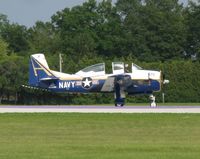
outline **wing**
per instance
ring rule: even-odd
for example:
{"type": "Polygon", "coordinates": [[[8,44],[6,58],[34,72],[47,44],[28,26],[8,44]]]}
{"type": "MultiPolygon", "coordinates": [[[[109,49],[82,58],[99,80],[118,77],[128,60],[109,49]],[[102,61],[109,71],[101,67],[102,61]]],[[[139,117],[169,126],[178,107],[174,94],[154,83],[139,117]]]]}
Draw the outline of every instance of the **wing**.
{"type": "Polygon", "coordinates": [[[121,75],[116,75],[108,77],[105,82],[101,90],[103,92],[111,92],[115,91],[115,87],[116,83],[119,83],[121,88],[123,87],[123,90],[126,90],[130,85],[131,87],[132,83],[131,76],[129,75],[123,74],[119,74],[121,75]]]}
{"type": "Polygon", "coordinates": [[[113,76],[109,77],[108,77],[105,82],[101,90],[103,92],[113,92],[114,91],[114,87],[115,77],[111,77],[113,76]]]}

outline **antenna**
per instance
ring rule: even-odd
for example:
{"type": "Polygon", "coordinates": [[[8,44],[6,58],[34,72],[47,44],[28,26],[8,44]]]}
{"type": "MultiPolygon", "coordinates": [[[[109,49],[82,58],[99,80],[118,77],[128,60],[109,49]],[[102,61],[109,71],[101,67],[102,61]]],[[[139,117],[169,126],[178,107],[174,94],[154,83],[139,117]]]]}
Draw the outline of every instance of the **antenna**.
{"type": "Polygon", "coordinates": [[[62,62],[63,64],[62,54],[60,52],[59,56],[59,60],[60,72],[62,72],[62,62]]]}

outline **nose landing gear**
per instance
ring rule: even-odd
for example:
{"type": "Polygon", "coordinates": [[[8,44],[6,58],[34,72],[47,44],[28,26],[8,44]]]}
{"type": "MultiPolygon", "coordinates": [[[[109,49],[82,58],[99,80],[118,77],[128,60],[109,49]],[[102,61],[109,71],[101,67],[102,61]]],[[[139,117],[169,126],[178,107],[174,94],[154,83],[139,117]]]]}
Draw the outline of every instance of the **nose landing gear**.
{"type": "Polygon", "coordinates": [[[152,95],[149,96],[150,102],[150,107],[154,108],[157,107],[157,103],[155,101],[156,97],[152,95]]]}

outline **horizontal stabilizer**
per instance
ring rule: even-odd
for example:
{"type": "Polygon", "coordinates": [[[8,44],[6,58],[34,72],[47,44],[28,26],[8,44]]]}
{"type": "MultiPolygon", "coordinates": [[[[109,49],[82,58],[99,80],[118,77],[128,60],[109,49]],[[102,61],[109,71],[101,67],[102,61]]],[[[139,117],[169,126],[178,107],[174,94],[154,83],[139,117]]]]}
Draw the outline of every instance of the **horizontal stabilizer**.
{"type": "Polygon", "coordinates": [[[43,82],[48,81],[55,81],[59,79],[57,78],[41,78],[40,81],[45,81],[43,82]]]}

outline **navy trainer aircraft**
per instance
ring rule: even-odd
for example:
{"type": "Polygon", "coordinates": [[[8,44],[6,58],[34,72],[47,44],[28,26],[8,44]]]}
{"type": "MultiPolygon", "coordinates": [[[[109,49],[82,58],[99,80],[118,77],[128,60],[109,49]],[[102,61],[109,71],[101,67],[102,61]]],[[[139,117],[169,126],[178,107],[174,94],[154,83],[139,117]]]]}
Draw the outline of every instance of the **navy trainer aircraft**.
{"type": "Polygon", "coordinates": [[[74,74],[68,74],[51,70],[48,65],[46,60],[44,54],[35,54],[30,56],[29,71],[29,84],[28,88],[39,88],[48,90],[54,92],[84,93],[113,93],[115,98],[115,106],[123,106],[125,102],[125,95],[127,94],[129,95],[146,94],[150,95],[151,106],[154,107],[156,106],[155,99],[152,92],[160,91],[163,84],[168,83],[168,80],[164,80],[161,71],[145,70],[135,64],[132,63],[132,72],[126,72],[125,67],[123,62],[112,62],[112,74],[106,74],[105,69],[105,64],[101,63],[90,66],[83,69],[74,74]]]}

